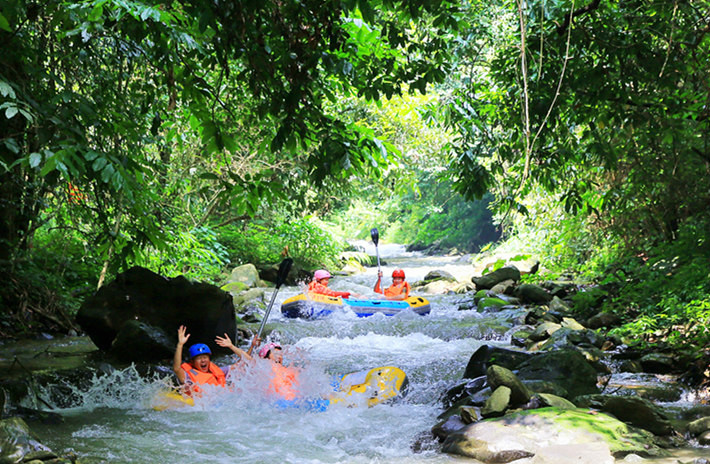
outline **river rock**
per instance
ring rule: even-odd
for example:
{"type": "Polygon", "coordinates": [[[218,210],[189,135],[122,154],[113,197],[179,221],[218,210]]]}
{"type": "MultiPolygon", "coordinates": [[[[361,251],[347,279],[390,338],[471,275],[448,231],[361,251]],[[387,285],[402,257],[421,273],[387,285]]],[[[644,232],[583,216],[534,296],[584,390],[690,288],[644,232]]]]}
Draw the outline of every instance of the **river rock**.
{"type": "Polygon", "coordinates": [[[529,390],[512,371],[503,367],[497,365],[493,365],[487,368],[487,381],[490,387],[494,390],[501,386],[507,386],[510,390],[510,401],[513,406],[521,405],[529,401],[531,397],[531,393],[529,390]]]}
{"type": "MultiPolygon", "coordinates": [[[[213,352],[230,353],[214,343],[215,337],[227,333],[234,341],[236,332],[236,323],[231,295],[212,284],[191,281],[182,276],[167,279],[143,267],[134,267],[118,275],[114,281],[104,286],[84,301],[77,315],[77,321],[87,333],[96,346],[105,351],[111,350],[112,344],[127,321],[137,321],[166,333],[175,349],[177,327],[186,325],[190,336],[190,343],[207,343],[213,352]]],[[[136,353],[130,349],[112,352],[124,360],[160,361],[164,359],[165,351],[136,353]]],[[[122,340],[123,346],[130,346],[130,340],[122,340]]]]}
{"type": "Polygon", "coordinates": [[[459,286],[457,282],[453,282],[446,280],[437,280],[426,283],[424,281],[416,283],[413,287],[416,287],[418,291],[425,293],[434,294],[446,294],[450,292],[455,293],[454,289],[459,286]]]}
{"type": "Polygon", "coordinates": [[[547,393],[564,398],[570,397],[569,392],[564,388],[556,383],[548,381],[542,380],[526,380],[521,379],[522,383],[527,386],[529,390],[539,393],[547,393]]]}
{"type": "Polygon", "coordinates": [[[248,287],[254,287],[258,285],[259,281],[259,273],[255,265],[250,263],[249,263],[236,267],[232,271],[227,283],[238,282],[242,283],[248,287]]]}
{"type": "Polygon", "coordinates": [[[477,290],[486,289],[490,289],[497,284],[506,280],[512,280],[517,283],[520,279],[520,272],[515,266],[507,266],[479,277],[473,277],[472,280],[476,286],[477,290]]]}
{"type": "Polygon", "coordinates": [[[557,313],[561,313],[565,314],[569,312],[569,306],[560,297],[553,295],[552,299],[548,305],[550,310],[557,313]]]}
{"type": "Polygon", "coordinates": [[[568,409],[545,408],[511,413],[499,418],[494,418],[467,425],[449,435],[443,443],[443,452],[470,457],[487,463],[510,462],[514,460],[535,455],[557,455],[562,451],[554,447],[565,446],[565,455],[569,460],[556,462],[583,462],[593,464],[614,463],[612,456],[633,453],[645,456],[662,452],[653,444],[651,435],[631,428],[613,417],[602,413],[592,414],[586,409],[568,409]],[[574,447],[578,447],[581,452],[574,454],[574,447]]]}
{"type": "Polygon", "coordinates": [[[36,456],[42,456],[53,459],[57,457],[49,448],[39,442],[38,438],[32,433],[26,423],[18,417],[14,417],[6,419],[0,420],[0,462],[9,464],[14,463],[20,463],[28,457],[32,460],[36,456]]]}
{"type": "Polygon", "coordinates": [[[476,422],[481,418],[481,409],[474,406],[461,406],[459,415],[464,424],[468,424],[476,422]]]}
{"type": "Polygon", "coordinates": [[[473,354],[469,360],[464,373],[464,378],[472,379],[487,375],[488,366],[494,364],[513,370],[524,361],[531,357],[529,353],[511,350],[490,345],[481,345],[473,354]]]}
{"type": "Polygon", "coordinates": [[[598,393],[596,371],[578,351],[572,350],[560,350],[549,352],[537,353],[521,363],[518,367],[517,376],[522,380],[543,380],[557,384],[568,392],[568,399],[581,395],[598,393]]]}
{"type": "Polygon", "coordinates": [[[563,317],[562,320],[561,325],[562,327],[577,331],[586,330],[586,327],[581,324],[574,319],[575,318],[567,317],[563,317]]]}
{"type": "Polygon", "coordinates": [[[245,304],[250,302],[254,300],[264,303],[265,296],[265,292],[263,288],[252,288],[234,296],[233,301],[235,308],[238,308],[237,313],[243,313],[245,304]]]}
{"type": "Polygon", "coordinates": [[[575,403],[582,407],[592,407],[611,414],[622,421],[660,436],[669,435],[674,431],[669,420],[656,405],[646,399],[635,397],[627,397],[608,395],[594,394],[596,395],[586,395],[580,396],[575,399],[575,403]]]}
{"type": "Polygon", "coordinates": [[[477,305],[479,311],[483,312],[488,311],[498,311],[503,307],[507,305],[507,302],[499,298],[493,297],[486,297],[480,299],[477,305]]]}
{"type": "Polygon", "coordinates": [[[613,376],[606,385],[606,390],[611,391],[618,395],[625,396],[635,395],[652,401],[661,402],[676,402],[680,400],[684,391],[684,386],[672,379],[665,379],[661,381],[651,374],[640,374],[630,378],[627,376],[613,376]]]}
{"type": "Polygon", "coordinates": [[[457,280],[452,274],[446,271],[442,270],[433,270],[428,272],[424,278],[425,281],[444,280],[456,282],[457,280]]]}
{"type": "Polygon", "coordinates": [[[597,349],[603,345],[604,339],[597,333],[588,329],[578,330],[563,327],[550,335],[549,339],[540,347],[540,350],[547,350],[569,348],[576,348],[580,349],[586,347],[597,349]]]}
{"type": "Polygon", "coordinates": [[[485,375],[473,379],[465,381],[450,389],[443,395],[441,400],[445,407],[449,407],[453,404],[465,397],[469,396],[483,389],[487,384],[487,379],[485,375]]]}
{"type": "Polygon", "coordinates": [[[461,417],[457,415],[451,415],[444,420],[436,424],[432,429],[432,433],[435,437],[441,441],[445,440],[449,435],[461,429],[467,424],[463,422],[461,417]]]}
{"type": "Polygon", "coordinates": [[[480,299],[483,298],[490,296],[490,290],[479,290],[475,292],[474,297],[474,302],[477,304],[480,299]]]}
{"type": "Polygon", "coordinates": [[[570,401],[560,396],[548,393],[536,393],[534,396],[539,399],[540,404],[544,407],[553,407],[559,409],[575,409],[577,406],[570,401]]]}
{"type": "Polygon", "coordinates": [[[525,314],[524,319],[525,323],[533,325],[538,322],[553,322],[561,325],[562,320],[564,316],[559,313],[550,310],[546,307],[534,307],[529,311],[525,314]]]}
{"type": "Polygon", "coordinates": [[[502,385],[493,390],[492,394],[486,401],[481,410],[482,417],[486,418],[502,416],[509,407],[511,398],[511,389],[506,386],[502,385]]]}
{"type": "Polygon", "coordinates": [[[515,280],[509,279],[498,283],[491,288],[490,292],[494,294],[503,294],[512,295],[515,285],[515,280]]]}
{"type": "Polygon", "coordinates": [[[704,417],[691,422],[688,425],[688,430],[690,434],[696,437],[702,434],[702,433],[710,431],[710,417],[704,417]]]}
{"type": "Polygon", "coordinates": [[[343,265],[339,271],[347,275],[354,275],[362,273],[366,271],[366,268],[360,262],[353,260],[347,260],[343,265]]]}
{"type": "Polygon", "coordinates": [[[618,326],[621,320],[620,317],[615,314],[607,312],[600,312],[589,318],[586,323],[587,327],[591,329],[608,328],[618,326]]]}
{"type": "Polygon", "coordinates": [[[528,339],[535,342],[547,339],[548,338],[562,327],[561,325],[553,322],[543,322],[536,327],[534,331],[530,335],[528,339]]]}
{"type": "Polygon", "coordinates": [[[659,374],[668,374],[677,371],[679,363],[675,357],[662,353],[650,353],[641,357],[640,362],[644,372],[659,374]]]}
{"type": "Polygon", "coordinates": [[[521,299],[522,301],[537,304],[547,304],[554,298],[543,288],[534,284],[521,284],[514,290],[514,296],[521,299]]]}

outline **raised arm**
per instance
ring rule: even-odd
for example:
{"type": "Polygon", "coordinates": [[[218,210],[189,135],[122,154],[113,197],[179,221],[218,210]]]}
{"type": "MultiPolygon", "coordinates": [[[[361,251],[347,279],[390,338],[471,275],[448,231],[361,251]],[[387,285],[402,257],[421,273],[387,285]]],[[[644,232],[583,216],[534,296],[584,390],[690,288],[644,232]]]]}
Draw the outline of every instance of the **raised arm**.
{"type": "Polygon", "coordinates": [[[228,335],[225,332],[224,337],[216,337],[215,341],[218,345],[223,347],[228,348],[236,355],[243,359],[250,360],[254,359],[250,355],[243,350],[235,346],[232,342],[228,335]]]}
{"type": "Polygon", "coordinates": [[[184,384],[186,379],[186,375],[185,371],[181,368],[182,362],[182,356],[183,348],[190,336],[189,334],[186,334],[186,327],[181,325],[178,329],[178,343],[177,343],[173,361],[173,370],[178,379],[181,384],[184,384]]]}
{"type": "Polygon", "coordinates": [[[375,293],[383,294],[383,290],[381,288],[381,282],[382,276],[383,274],[381,270],[379,271],[378,272],[378,278],[375,285],[373,290],[374,290],[375,293]]]}

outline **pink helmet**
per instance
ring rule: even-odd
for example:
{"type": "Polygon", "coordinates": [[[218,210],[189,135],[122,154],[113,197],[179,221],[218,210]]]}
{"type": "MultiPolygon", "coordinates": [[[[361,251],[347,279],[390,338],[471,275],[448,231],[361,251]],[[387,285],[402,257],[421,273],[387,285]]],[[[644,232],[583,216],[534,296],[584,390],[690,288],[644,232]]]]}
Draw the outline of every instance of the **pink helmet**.
{"type": "Polygon", "coordinates": [[[321,270],[323,269],[315,271],[314,276],[314,280],[318,281],[319,280],[332,277],[331,276],[331,274],[326,270],[321,270]]]}
{"type": "Polygon", "coordinates": [[[259,350],[259,356],[263,358],[266,358],[271,350],[274,349],[281,349],[281,346],[277,344],[272,342],[265,345],[259,350]]]}

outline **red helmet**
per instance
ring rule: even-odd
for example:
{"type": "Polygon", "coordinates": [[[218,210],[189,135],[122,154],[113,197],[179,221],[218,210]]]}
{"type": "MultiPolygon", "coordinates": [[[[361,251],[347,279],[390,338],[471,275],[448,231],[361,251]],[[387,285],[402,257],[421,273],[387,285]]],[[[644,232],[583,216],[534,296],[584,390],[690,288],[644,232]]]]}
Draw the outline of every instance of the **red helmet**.
{"type": "Polygon", "coordinates": [[[405,274],[403,270],[401,269],[395,269],[392,274],[392,278],[399,277],[404,279],[405,278],[405,274]]]}

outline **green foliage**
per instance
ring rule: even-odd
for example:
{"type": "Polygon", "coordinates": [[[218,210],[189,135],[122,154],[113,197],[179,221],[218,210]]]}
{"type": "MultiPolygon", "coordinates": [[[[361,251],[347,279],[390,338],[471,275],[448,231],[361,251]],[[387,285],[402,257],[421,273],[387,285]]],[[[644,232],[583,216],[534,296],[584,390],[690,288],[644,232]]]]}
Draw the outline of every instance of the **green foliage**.
{"type": "Polygon", "coordinates": [[[224,227],[219,230],[219,240],[229,251],[230,258],[234,265],[249,263],[276,263],[282,259],[284,250],[288,247],[288,255],[307,269],[313,269],[321,267],[332,268],[337,267],[337,259],[345,245],[318,225],[316,220],[310,217],[287,220],[274,224],[261,224],[254,222],[248,224],[242,229],[231,227],[224,227]]]}
{"type": "Polygon", "coordinates": [[[451,194],[447,189],[448,183],[435,184],[435,188],[431,189],[425,184],[420,198],[406,198],[399,213],[404,213],[405,219],[397,233],[392,235],[394,240],[409,243],[423,247],[434,245],[441,249],[457,248],[468,251],[477,251],[482,246],[497,239],[499,234],[493,224],[492,213],[488,208],[489,197],[479,201],[467,201],[456,194],[451,194]],[[448,194],[446,198],[441,198],[444,191],[448,194]]]}
{"type": "Polygon", "coordinates": [[[169,235],[168,244],[162,250],[149,250],[141,255],[143,259],[136,260],[136,264],[149,268],[162,275],[169,276],[183,275],[194,280],[210,282],[214,284],[220,283],[225,267],[230,263],[228,249],[218,241],[216,232],[206,227],[199,227],[187,232],[177,230],[169,235]]]}
{"type": "Polygon", "coordinates": [[[422,109],[435,101],[434,96],[409,96],[389,98],[377,106],[366,106],[362,101],[354,99],[344,102],[352,119],[362,126],[372,128],[377,137],[390,143],[390,166],[378,184],[360,183],[356,198],[350,201],[342,200],[329,220],[336,223],[346,236],[369,240],[369,230],[374,226],[378,227],[385,241],[412,244],[420,249],[435,245],[443,249],[455,248],[474,252],[483,245],[497,239],[498,233],[492,222],[492,214],[487,207],[490,196],[481,201],[471,202],[452,192],[452,180],[444,168],[449,162],[447,153],[441,150],[451,136],[440,127],[427,121],[422,109]]]}
{"type": "Polygon", "coordinates": [[[680,225],[678,240],[649,246],[643,255],[629,258],[610,269],[607,274],[607,285],[615,289],[612,298],[606,302],[607,308],[617,312],[626,323],[614,332],[638,343],[669,343],[675,345],[688,346],[699,349],[707,345],[710,338],[710,271],[707,264],[710,259],[710,246],[706,232],[710,223],[707,218],[693,218],[680,225]]]}
{"type": "Polygon", "coordinates": [[[524,211],[524,198],[538,186],[555,195],[568,213],[589,215],[628,246],[636,246],[649,238],[673,239],[679,223],[685,218],[708,210],[707,167],[710,155],[706,134],[710,131],[710,119],[707,104],[707,70],[710,65],[710,39],[707,33],[707,12],[695,4],[658,1],[595,2],[576,12],[574,21],[568,21],[573,6],[568,2],[539,2],[469,3],[472,20],[453,44],[459,65],[447,84],[440,118],[456,134],[447,148],[452,150],[456,189],[468,198],[479,197],[494,188],[500,209],[524,211]],[[525,39],[523,54],[519,45],[525,39]]]}
{"type": "Polygon", "coordinates": [[[355,263],[362,266],[372,266],[376,265],[376,258],[372,256],[362,252],[356,251],[345,251],[340,254],[340,259],[343,264],[351,263],[355,263]]]}

